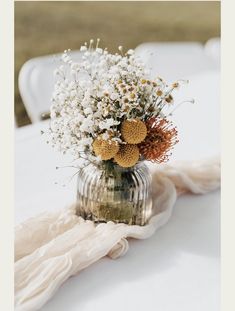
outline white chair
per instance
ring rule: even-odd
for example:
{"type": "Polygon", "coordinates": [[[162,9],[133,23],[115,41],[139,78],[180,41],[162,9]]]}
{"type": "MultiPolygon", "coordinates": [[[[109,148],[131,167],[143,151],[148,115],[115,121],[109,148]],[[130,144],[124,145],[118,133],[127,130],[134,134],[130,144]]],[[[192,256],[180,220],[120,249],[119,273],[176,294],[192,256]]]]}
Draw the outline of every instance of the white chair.
{"type": "Polygon", "coordinates": [[[145,43],[140,45],[136,47],[136,52],[151,70],[151,75],[154,77],[159,76],[165,79],[170,82],[179,79],[185,79],[189,76],[200,73],[204,71],[216,70],[216,67],[211,57],[207,56],[205,53],[203,44],[196,42],[158,42],[156,43],[145,43]]]}
{"type": "Polygon", "coordinates": [[[214,37],[216,38],[212,38],[207,41],[204,48],[205,48],[205,52],[207,56],[211,57],[215,63],[215,64],[219,69],[220,67],[220,63],[221,45],[221,41],[219,37],[214,37]]]}
{"type": "MultiPolygon", "coordinates": [[[[28,114],[32,122],[33,123],[38,122],[47,117],[51,103],[51,98],[54,86],[54,77],[53,72],[58,66],[62,64],[60,60],[61,55],[61,54],[43,56],[31,59],[24,64],[21,69],[19,75],[19,91],[28,114]]],[[[79,61],[81,58],[81,53],[78,51],[72,51],[71,55],[74,60],[79,61]]]]}

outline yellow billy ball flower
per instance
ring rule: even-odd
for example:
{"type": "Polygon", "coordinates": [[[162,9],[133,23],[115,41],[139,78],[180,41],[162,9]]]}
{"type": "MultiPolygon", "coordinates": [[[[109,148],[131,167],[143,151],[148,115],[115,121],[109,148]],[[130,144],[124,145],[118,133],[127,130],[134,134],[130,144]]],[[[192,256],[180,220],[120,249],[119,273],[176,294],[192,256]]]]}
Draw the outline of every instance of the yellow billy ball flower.
{"type": "Polygon", "coordinates": [[[96,138],[93,143],[93,149],[96,155],[96,156],[100,156],[102,160],[108,160],[112,158],[116,155],[119,150],[119,144],[116,142],[110,139],[106,140],[100,138],[96,138]]]}
{"type": "Polygon", "coordinates": [[[147,134],[147,128],[144,122],[140,120],[136,119],[132,120],[125,120],[121,125],[121,133],[124,140],[126,142],[129,144],[138,144],[142,142],[145,138],[147,134]]]}
{"type": "Polygon", "coordinates": [[[119,151],[118,152],[114,157],[114,161],[119,165],[122,167],[129,167],[133,166],[138,162],[139,158],[139,150],[137,145],[130,144],[126,144],[124,145],[120,145],[119,151]]]}

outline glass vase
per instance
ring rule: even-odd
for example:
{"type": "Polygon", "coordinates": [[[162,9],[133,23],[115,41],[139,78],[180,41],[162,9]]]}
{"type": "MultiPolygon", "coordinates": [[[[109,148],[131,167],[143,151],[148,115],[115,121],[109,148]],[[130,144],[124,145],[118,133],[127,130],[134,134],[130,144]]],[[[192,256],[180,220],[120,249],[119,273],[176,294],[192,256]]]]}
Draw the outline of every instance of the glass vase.
{"type": "Polygon", "coordinates": [[[131,225],[145,225],[151,216],[152,209],[151,176],[148,168],[143,161],[130,168],[123,168],[111,161],[105,161],[99,166],[90,163],[90,164],[80,170],[78,174],[77,189],[77,215],[81,216],[85,219],[91,220],[97,222],[103,222],[112,221],[116,223],[125,223],[131,225]]]}

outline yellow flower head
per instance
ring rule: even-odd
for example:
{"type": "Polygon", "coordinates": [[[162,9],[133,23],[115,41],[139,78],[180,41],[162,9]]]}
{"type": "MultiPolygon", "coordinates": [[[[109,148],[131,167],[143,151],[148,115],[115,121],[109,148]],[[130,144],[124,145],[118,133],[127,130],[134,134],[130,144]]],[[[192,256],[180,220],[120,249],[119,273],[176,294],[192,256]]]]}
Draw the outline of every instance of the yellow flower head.
{"type": "Polygon", "coordinates": [[[119,165],[122,167],[131,167],[135,165],[138,162],[139,158],[139,150],[137,145],[125,144],[126,145],[121,145],[118,152],[114,157],[114,161],[119,165]]]}
{"type": "Polygon", "coordinates": [[[121,125],[121,133],[124,140],[126,142],[129,144],[137,144],[142,142],[145,138],[147,134],[147,128],[144,122],[140,120],[136,119],[134,120],[125,120],[121,125]]]}
{"type": "Polygon", "coordinates": [[[105,140],[99,137],[95,139],[93,143],[93,149],[96,155],[96,156],[100,156],[102,160],[108,160],[112,158],[116,155],[119,150],[119,144],[111,139],[105,140]]]}

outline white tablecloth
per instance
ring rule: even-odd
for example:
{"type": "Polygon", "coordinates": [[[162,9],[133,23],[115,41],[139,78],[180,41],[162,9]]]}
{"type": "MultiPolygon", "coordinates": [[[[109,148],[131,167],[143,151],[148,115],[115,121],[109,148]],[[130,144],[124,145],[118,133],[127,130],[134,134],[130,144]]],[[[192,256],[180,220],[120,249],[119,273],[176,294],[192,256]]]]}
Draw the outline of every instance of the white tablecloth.
{"type": "MultiPolygon", "coordinates": [[[[219,311],[219,213],[220,193],[218,191],[204,196],[186,196],[179,199],[176,204],[174,213],[169,223],[148,240],[144,241],[132,241],[130,251],[124,257],[114,261],[105,258],[83,272],[77,277],[72,278],[61,287],[54,297],[42,310],[69,310],[114,310],[127,309],[132,310],[189,311],[219,311]]],[[[59,154],[45,143],[45,139],[39,132],[48,126],[48,122],[44,122],[24,127],[16,130],[15,157],[15,214],[17,223],[46,209],[53,210],[61,208],[75,200],[76,196],[76,176],[70,183],[68,180],[75,170],[71,168],[63,168],[56,170],[56,166],[67,165],[69,159],[59,154]]],[[[214,71],[190,77],[190,84],[178,91],[177,100],[181,100],[194,97],[196,101],[195,105],[186,104],[177,111],[174,118],[179,130],[180,143],[176,147],[171,160],[191,160],[219,154],[219,74],[214,71]]]]}

